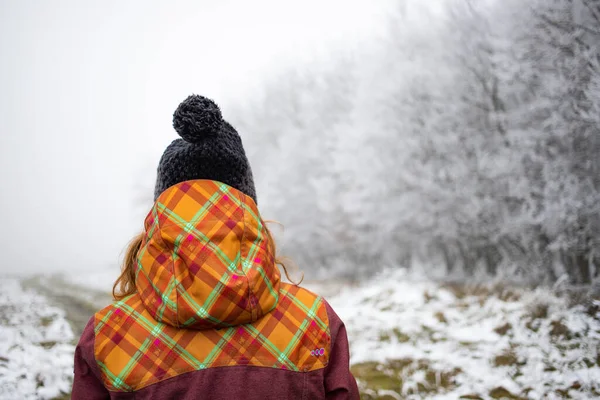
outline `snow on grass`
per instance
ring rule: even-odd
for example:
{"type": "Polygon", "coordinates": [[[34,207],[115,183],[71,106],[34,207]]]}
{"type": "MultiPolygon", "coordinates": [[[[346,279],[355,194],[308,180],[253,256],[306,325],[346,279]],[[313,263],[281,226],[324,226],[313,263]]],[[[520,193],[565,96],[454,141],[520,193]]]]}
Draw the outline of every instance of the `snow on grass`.
{"type": "MultiPolygon", "coordinates": [[[[349,286],[346,282],[308,283],[303,285],[325,296],[345,322],[351,343],[352,369],[359,381],[363,399],[547,399],[560,398],[587,399],[600,396],[600,301],[572,307],[568,301],[542,289],[535,290],[444,285],[413,277],[397,270],[377,277],[358,286],[349,286]]],[[[14,280],[2,284],[0,334],[0,398],[15,398],[14,393],[26,393],[21,398],[48,398],[69,390],[73,348],[70,344],[71,331],[46,350],[42,342],[53,341],[44,337],[62,326],[68,330],[62,311],[48,306],[43,298],[24,292],[14,280]]],[[[95,291],[108,292],[117,273],[109,270],[98,273],[67,276],[61,290],[79,288],[78,295],[84,297],[95,291]]]]}
{"type": "Polygon", "coordinates": [[[588,399],[600,395],[600,302],[570,307],[567,300],[557,297],[547,290],[481,290],[477,293],[469,293],[427,281],[411,279],[402,271],[393,271],[360,286],[344,288],[327,298],[346,325],[351,343],[351,363],[360,382],[364,398],[453,399],[461,398],[482,399],[501,398],[526,399],[559,398],[588,399]]]}
{"type": "Polygon", "coordinates": [[[73,367],[74,340],[73,333],[66,319],[63,311],[48,304],[45,298],[31,291],[23,289],[17,279],[1,278],[0,283],[0,399],[51,399],[70,392],[73,367]]]}

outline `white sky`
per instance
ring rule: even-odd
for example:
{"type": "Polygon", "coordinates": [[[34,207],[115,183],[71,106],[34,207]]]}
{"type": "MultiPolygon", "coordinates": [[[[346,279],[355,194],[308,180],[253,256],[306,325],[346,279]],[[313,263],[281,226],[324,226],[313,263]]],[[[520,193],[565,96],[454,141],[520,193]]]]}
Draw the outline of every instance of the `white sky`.
{"type": "MultiPolygon", "coordinates": [[[[127,241],[141,228],[143,215],[135,211],[134,189],[140,175],[153,174],[161,152],[177,136],[171,127],[172,111],[188,94],[199,93],[213,98],[222,105],[252,100],[252,93],[269,73],[286,65],[301,64],[315,58],[324,57],[335,48],[352,48],[368,42],[383,32],[385,16],[394,0],[319,0],[285,1],[279,0],[161,1],[1,0],[0,5],[0,178],[1,185],[0,216],[2,223],[0,272],[7,273],[77,269],[93,269],[116,265],[127,241]]],[[[252,140],[240,132],[246,143],[252,140]]]]}

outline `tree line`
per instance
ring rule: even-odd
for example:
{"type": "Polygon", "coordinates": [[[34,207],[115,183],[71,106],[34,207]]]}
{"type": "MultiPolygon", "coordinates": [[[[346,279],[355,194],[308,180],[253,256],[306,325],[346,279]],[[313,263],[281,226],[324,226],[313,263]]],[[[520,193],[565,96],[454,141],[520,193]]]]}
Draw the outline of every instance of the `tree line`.
{"type": "Polygon", "coordinates": [[[600,0],[520,0],[486,1],[448,0],[441,11],[427,2],[404,0],[390,19],[387,38],[358,50],[333,52],[330,58],[314,65],[287,69],[265,83],[263,92],[252,102],[234,105],[234,125],[244,133],[255,175],[263,215],[283,223],[285,250],[302,269],[358,277],[385,266],[406,266],[449,277],[500,276],[550,283],[565,275],[576,284],[591,284],[600,274],[600,0]]]}

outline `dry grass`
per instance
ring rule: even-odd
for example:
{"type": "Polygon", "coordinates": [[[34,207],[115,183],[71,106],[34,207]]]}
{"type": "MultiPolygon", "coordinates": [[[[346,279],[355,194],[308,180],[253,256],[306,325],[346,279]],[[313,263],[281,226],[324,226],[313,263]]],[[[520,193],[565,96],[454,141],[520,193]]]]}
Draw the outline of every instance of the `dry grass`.
{"type": "Polygon", "coordinates": [[[496,356],[493,361],[493,365],[497,367],[509,366],[522,365],[519,361],[517,354],[512,350],[507,350],[501,354],[496,356]]]}
{"type": "Polygon", "coordinates": [[[494,329],[494,332],[501,336],[505,336],[512,328],[512,326],[510,323],[506,323],[506,324],[500,326],[494,329]]]}
{"type": "Polygon", "coordinates": [[[573,338],[573,334],[572,333],[567,326],[562,323],[562,321],[558,321],[554,320],[556,321],[551,321],[551,328],[550,335],[554,337],[563,338],[569,340],[573,338]]]}
{"type": "Polygon", "coordinates": [[[55,397],[51,400],[67,400],[71,399],[71,394],[69,393],[64,393],[57,397],[55,397]]]}
{"type": "Polygon", "coordinates": [[[530,306],[528,311],[529,311],[528,315],[532,320],[539,319],[545,319],[548,317],[549,305],[546,303],[541,302],[537,302],[535,303],[534,303],[530,306]]]}
{"type": "Polygon", "coordinates": [[[523,291],[527,288],[516,287],[507,283],[483,284],[467,284],[460,282],[449,282],[441,285],[441,287],[446,289],[453,293],[458,299],[463,299],[467,297],[477,297],[481,299],[486,299],[490,297],[495,297],[503,301],[508,302],[518,301],[521,299],[523,291]]]}
{"type": "Polygon", "coordinates": [[[493,389],[489,392],[489,396],[494,399],[513,400],[527,400],[527,397],[522,397],[518,395],[513,394],[503,387],[498,387],[493,389]]]}
{"type": "Polygon", "coordinates": [[[448,321],[445,316],[441,311],[439,311],[435,313],[434,317],[441,323],[447,324],[448,322],[448,321]]]}
{"type": "Polygon", "coordinates": [[[361,399],[376,400],[395,398],[389,395],[390,391],[402,395],[414,394],[429,395],[446,392],[456,387],[455,378],[461,371],[457,369],[449,371],[442,371],[432,368],[427,360],[400,359],[398,360],[391,360],[383,364],[374,362],[361,363],[352,366],[352,371],[359,382],[361,393],[361,399]],[[416,378],[418,372],[419,378],[416,378]]]}

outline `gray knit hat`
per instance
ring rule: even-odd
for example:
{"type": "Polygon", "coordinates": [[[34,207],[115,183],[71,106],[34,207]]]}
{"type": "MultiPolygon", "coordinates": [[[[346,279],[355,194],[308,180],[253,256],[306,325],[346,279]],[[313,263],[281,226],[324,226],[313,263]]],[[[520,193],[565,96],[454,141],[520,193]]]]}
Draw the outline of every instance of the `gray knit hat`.
{"type": "Polygon", "coordinates": [[[163,191],[172,186],[188,180],[205,179],[219,181],[235,188],[257,201],[255,188],[251,169],[244,150],[241,139],[235,129],[223,119],[220,109],[212,100],[198,95],[191,95],[180,104],[173,115],[173,127],[182,138],[173,141],[166,149],[159,163],[154,195],[155,201],[163,191]]]}

